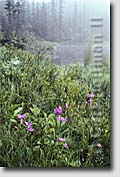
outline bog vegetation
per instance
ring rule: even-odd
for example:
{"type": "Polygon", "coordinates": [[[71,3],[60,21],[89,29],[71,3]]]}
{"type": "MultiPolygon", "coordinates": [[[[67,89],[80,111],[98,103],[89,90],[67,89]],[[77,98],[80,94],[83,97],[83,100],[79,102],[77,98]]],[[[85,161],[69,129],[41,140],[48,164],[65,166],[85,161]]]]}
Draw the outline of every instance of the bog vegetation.
{"type": "Polygon", "coordinates": [[[92,73],[92,67],[88,66],[84,67],[78,63],[74,65],[58,66],[54,65],[50,59],[45,54],[41,55],[34,55],[11,46],[10,46],[0,48],[0,166],[5,167],[110,167],[110,87],[109,68],[106,64],[103,69],[103,77],[99,80],[100,84],[99,92],[95,90],[95,85],[92,73]],[[98,115],[101,111],[101,116],[98,115]]]}

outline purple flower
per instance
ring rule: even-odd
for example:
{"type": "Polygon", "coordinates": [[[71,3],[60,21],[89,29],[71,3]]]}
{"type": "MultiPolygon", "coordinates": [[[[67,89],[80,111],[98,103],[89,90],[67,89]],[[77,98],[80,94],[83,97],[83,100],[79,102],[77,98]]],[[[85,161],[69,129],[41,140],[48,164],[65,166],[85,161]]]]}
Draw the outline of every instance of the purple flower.
{"type": "Polygon", "coordinates": [[[89,93],[88,95],[87,93],[87,98],[91,98],[94,97],[94,94],[90,92],[89,93]]]}
{"type": "Polygon", "coordinates": [[[94,97],[94,94],[90,92],[89,93],[88,95],[87,93],[87,101],[89,105],[92,103],[92,97],[94,97]]]}
{"type": "Polygon", "coordinates": [[[60,117],[56,117],[57,120],[63,122],[67,122],[68,121],[67,118],[62,117],[58,116],[60,117]]]}
{"type": "Polygon", "coordinates": [[[59,141],[64,142],[66,140],[63,138],[58,138],[59,141]]]}
{"type": "Polygon", "coordinates": [[[27,126],[26,130],[30,132],[33,132],[34,130],[32,127],[32,122],[25,122],[26,128],[27,126]]]}
{"type": "Polygon", "coordinates": [[[61,117],[61,122],[67,122],[68,121],[67,118],[61,117]]]}
{"type": "Polygon", "coordinates": [[[27,127],[26,130],[30,132],[33,132],[35,130],[31,127],[27,127]]]}
{"type": "Polygon", "coordinates": [[[17,116],[20,121],[20,124],[23,124],[23,120],[26,116],[26,114],[21,114],[23,115],[19,114],[17,116]]]}
{"type": "Polygon", "coordinates": [[[17,116],[19,120],[20,118],[20,120],[25,118],[26,116],[26,114],[21,114],[23,115],[19,114],[17,116]]]}
{"type": "Polygon", "coordinates": [[[68,104],[66,103],[65,102],[64,109],[68,109],[68,104]]]}
{"type": "Polygon", "coordinates": [[[61,114],[62,114],[62,107],[58,106],[60,107],[56,107],[54,110],[54,113],[58,115],[61,114]]]}
{"type": "Polygon", "coordinates": [[[28,128],[32,127],[32,123],[30,122],[25,122],[25,123],[28,128]]]}
{"type": "Polygon", "coordinates": [[[66,142],[65,144],[62,145],[66,148],[69,148],[66,142]]]}

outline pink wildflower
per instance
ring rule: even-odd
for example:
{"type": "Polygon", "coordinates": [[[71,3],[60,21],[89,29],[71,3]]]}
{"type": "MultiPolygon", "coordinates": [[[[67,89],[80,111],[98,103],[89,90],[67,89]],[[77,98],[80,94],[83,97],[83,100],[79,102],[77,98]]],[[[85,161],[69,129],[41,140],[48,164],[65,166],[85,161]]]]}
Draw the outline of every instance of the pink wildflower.
{"type": "Polygon", "coordinates": [[[66,142],[65,144],[62,145],[66,148],[69,148],[66,142]]]}
{"type": "Polygon", "coordinates": [[[59,141],[64,142],[66,140],[63,138],[58,138],[59,141]]]}

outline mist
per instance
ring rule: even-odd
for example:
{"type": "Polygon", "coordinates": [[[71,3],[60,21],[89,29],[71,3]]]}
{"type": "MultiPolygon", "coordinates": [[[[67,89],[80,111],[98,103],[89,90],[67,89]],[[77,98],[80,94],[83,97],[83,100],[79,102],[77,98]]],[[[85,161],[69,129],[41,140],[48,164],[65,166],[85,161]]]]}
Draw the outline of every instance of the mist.
{"type": "Polygon", "coordinates": [[[104,53],[106,55],[109,57],[110,53],[110,45],[109,47],[110,39],[110,5],[108,0],[104,1],[104,0],[48,0],[12,0],[9,5],[10,0],[0,0],[0,31],[1,31],[0,35],[2,40],[9,41],[13,39],[11,38],[16,38],[18,42],[23,42],[28,44],[27,50],[34,51],[39,51],[41,47],[40,41],[44,41],[48,42],[54,46],[56,46],[56,51],[53,58],[58,60],[63,63],[66,63],[65,58],[69,58],[66,61],[71,62],[76,58],[82,62],[83,62],[84,58],[84,51],[86,46],[90,41],[92,37],[90,26],[90,20],[93,18],[103,18],[103,24],[102,31],[103,35],[104,53]],[[71,48],[71,54],[69,48],[71,48]]]}

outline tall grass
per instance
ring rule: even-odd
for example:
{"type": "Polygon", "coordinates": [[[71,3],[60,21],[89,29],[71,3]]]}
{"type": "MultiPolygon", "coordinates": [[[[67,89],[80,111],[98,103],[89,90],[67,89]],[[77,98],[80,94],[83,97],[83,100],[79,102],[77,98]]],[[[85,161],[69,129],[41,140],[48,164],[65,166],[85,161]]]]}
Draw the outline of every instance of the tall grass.
{"type": "Polygon", "coordinates": [[[89,67],[84,68],[79,63],[73,66],[69,65],[62,67],[55,66],[50,60],[44,60],[44,56],[38,56],[10,47],[4,47],[0,49],[0,128],[0,166],[5,167],[110,167],[110,87],[109,72],[106,72],[106,68],[104,68],[104,74],[100,81],[101,85],[98,93],[95,93],[95,86],[93,80],[92,69],[89,67]],[[66,118],[67,122],[57,120],[54,109],[60,106],[62,107],[62,114],[59,116],[66,118]],[[92,99],[92,103],[90,106],[87,102],[87,95],[91,90],[95,95],[92,99]],[[32,122],[33,132],[27,131],[25,122],[32,122]],[[21,124],[18,118],[19,113],[21,115],[25,114],[26,116],[21,124]],[[102,111],[101,117],[93,114],[102,111]],[[59,141],[59,138],[64,138],[65,142],[59,141]],[[67,102],[68,108],[63,108],[67,102]],[[68,148],[63,145],[67,144],[68,148]]]}

